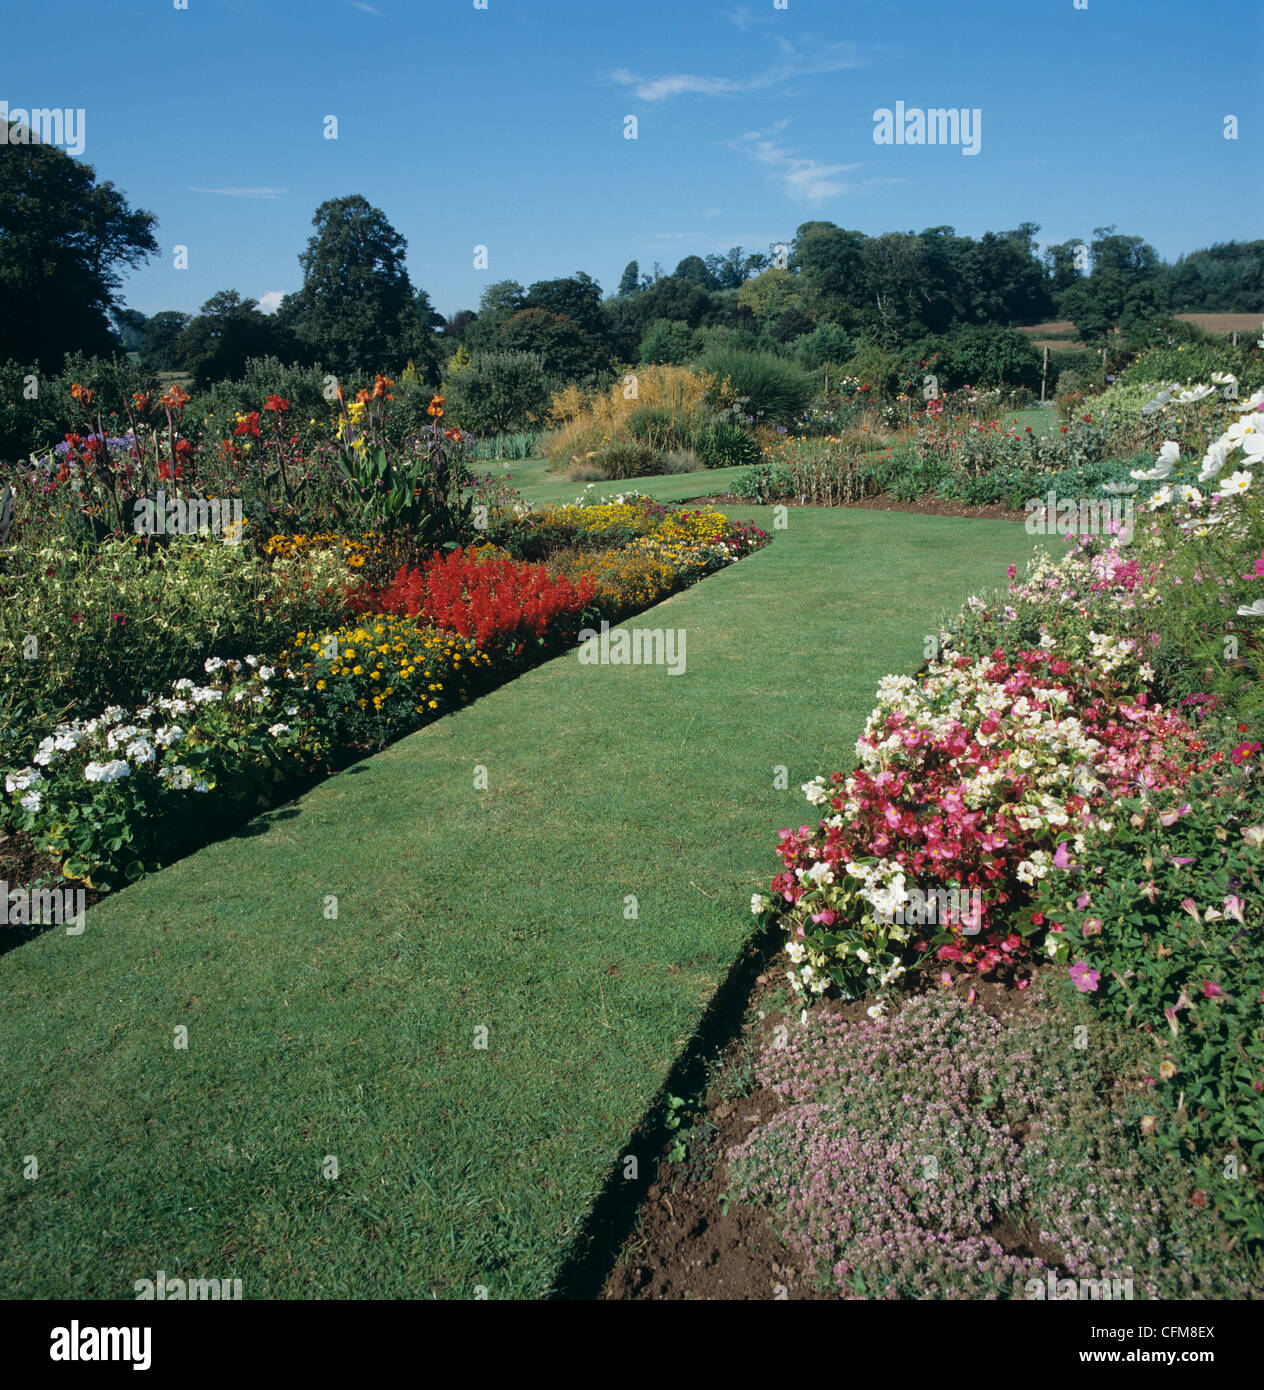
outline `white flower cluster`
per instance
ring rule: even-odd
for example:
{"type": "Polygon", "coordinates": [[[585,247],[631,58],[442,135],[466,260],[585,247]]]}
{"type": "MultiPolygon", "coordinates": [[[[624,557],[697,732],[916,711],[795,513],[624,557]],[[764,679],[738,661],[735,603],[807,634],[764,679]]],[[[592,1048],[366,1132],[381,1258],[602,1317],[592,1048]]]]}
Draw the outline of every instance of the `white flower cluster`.
{"type": "MultiPolygon", "coordinates": [[[[1253,469],[1264,457],[1264,388],[1233,408],[1238,418],[1206,449],[1197,479],[1202,484],[1219,483],[1212,497],[1225,500],[1244,495],[1253,485],[1253,469]],[[1241,451],[1240,465],[1226,477],[1221,476],[1232,455],[1241,451]]],[[[1196,509],[1203,501],[1203,495],[1193,483],[1165,483],[1181,461],[1179,443],[1169,440],[1164,443],[1153,468],[1132,470],[1131,476],[1140,481],[1159,481],[1164,483],[1149,501],[1150,510],[1157,510],[1175,501],[1196,509]]],[[[1174,399],[1176,404],[1187,404],[1214,395],[1214,387],[1204,385],[1180,392],[1174,399]]],[[[1179,389],[1174,384],[1142,408],[1143,413],[1152,414],[1165,407],[1179,389]]],[[[1196,534],[1206,534],[1206,528],[1220,523],[1228,515],[1224,513],[1203,518],[1196,534]]],[[[1236,385],[1236,380],[1229,374],[1215,373],[1212,381],[1236,385]]]]}

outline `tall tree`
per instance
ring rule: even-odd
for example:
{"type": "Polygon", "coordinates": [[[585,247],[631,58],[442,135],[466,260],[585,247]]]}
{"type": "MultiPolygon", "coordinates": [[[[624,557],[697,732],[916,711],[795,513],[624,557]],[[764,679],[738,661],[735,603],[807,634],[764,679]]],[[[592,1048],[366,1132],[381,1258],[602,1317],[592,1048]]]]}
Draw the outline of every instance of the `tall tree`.
{"type": "Polygon", "coordinates": [[[122,282],[120,267],[136,267],[159,250],[153,234],[156,218],[149,212],[131,209],[122,193],[109,181],[97,185],[94,167],[80,162],[51,144],[10,144],[18,125],[11,123],[0,147],[0,357],[56,367],[68,350],[107,355],[118,349],[108,323],[122,282]]]}
{"type": "Polygon", "coordinates": [[[617,297],[621,298],[635,293],[639,287],[640,274],[638,262],[632,259],[625,268],[618,286],[617,297]]]}
{"type": "Polygon", "coordinates": [[[373,372],[398,373],[410,358],[422,374],[437,379],[440,351],[428,326],[423,333],[416,294],[404,262],[408,244],[383,214],[359,194],[322,202],[312,219],[316,230],[299,259],[304,275],[302,289],[283,300],[279,315],[327,368],[341,375],[366,375],[373,372]]]}

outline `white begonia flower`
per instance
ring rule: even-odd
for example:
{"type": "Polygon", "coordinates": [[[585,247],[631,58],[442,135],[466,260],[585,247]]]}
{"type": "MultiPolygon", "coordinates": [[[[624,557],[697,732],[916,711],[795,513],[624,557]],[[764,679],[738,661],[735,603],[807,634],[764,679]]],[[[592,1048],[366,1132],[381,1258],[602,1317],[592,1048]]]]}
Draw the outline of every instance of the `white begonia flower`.
{"type": "Polygon", "coordinates": [[[289,726],[281,723],[277,723],[269,727],[268,732],[271,737],[278,737],[289,732],[289,726]]]}
{"type": "Polygon", "coordinates": [[[258,670],[259,677],[266,682],[272,679],[275,673],[275,669],[268,666],[261,666],[258,670]]]}
{"type": "Polygon", "coordinates": [[[824,778],[818,777],[811,782],[802,785],[801,789],[809,803],[816,805],[824,804],[829,798],[829,793],[826,787],[824,778]]]}

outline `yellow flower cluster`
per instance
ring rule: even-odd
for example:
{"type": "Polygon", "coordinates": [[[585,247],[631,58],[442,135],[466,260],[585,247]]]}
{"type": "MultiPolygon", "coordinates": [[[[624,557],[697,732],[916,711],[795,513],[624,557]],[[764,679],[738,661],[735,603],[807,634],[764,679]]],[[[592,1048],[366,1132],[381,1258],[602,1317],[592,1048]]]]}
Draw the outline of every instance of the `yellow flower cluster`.
{"type": "Polygon", "coordinates": [[[415,619],[382,614],[345,625],[329,633],[297,632],[293,649],[282,653],[278,665],[286,664],[319,692],[328,689],[331,681],[348,681],[362,693],[351,696],[362,711],[371,708],[388,719],[397,712],[410,722],[445,705],[469,700],[467,679],[491,661],[473,642],[456,635],[418,627],[415,619]]]}
{"type": "Polygon", "coordinates": [[[317,534],[275,535],[268,538],[263,547],[265,554],[275,558],[285,558],[307,551],[332,549],[341,551],[349,568],[355,569],[362,567],[369,556],[380,553],[382,542],[377,533],[368,533],[358,541],[328,533],[317,534]]]}

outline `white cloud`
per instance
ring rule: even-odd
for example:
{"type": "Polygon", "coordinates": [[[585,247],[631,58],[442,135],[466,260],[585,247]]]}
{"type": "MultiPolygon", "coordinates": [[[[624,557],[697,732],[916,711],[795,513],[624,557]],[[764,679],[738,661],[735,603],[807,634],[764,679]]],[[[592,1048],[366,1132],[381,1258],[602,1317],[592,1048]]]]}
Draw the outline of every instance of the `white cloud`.
{"type": "Polygon", "coordinates": [[[386,18],[385,12],[379,9],[365,0],[347,0],[353,8],[380,18],[386,18]]]}
{"type": "Polygon", "coordinates": [[[279,307],[285,292],[281,291],[269,291],[258,297],[258,306],[261,312],[268,314],[275,313],[279,307]]]}
{"type": "Polygon", "coordinates": [[[731,147],[773,170],[787,195],[794,201],[810,203],[857,191],[858,184],[840,180],[838,176],[862,167],[857,163],[828,164],[818,160],[799,156],[773,138],[785,125],[782,121],[767,135],[756,132],[745,133],[738,141],[728,143],[731,147]]]}
{"type": "Polygon", "coordinates": [[[822,45],[807,53],[801,52],[786,39],[778,43],[781,58],[765,71],[746,77],[709,76],[691,73],[678,73],[647,77],[622,69],[611,72],[610,81],[630,89],[637,98],[650,103],[682,95],[727,96],[766,90],[801,76],[836,72],[864,65],[856,44],[850,41],[841,41],[822,45]]]}
{"type": "Polygon", "coordinates": [[[230,197],[249,198],[276,199],[287,195],[288,190],[282,188],[266,187],[220,188],[191,187],[189,191],[230,197]]]}

